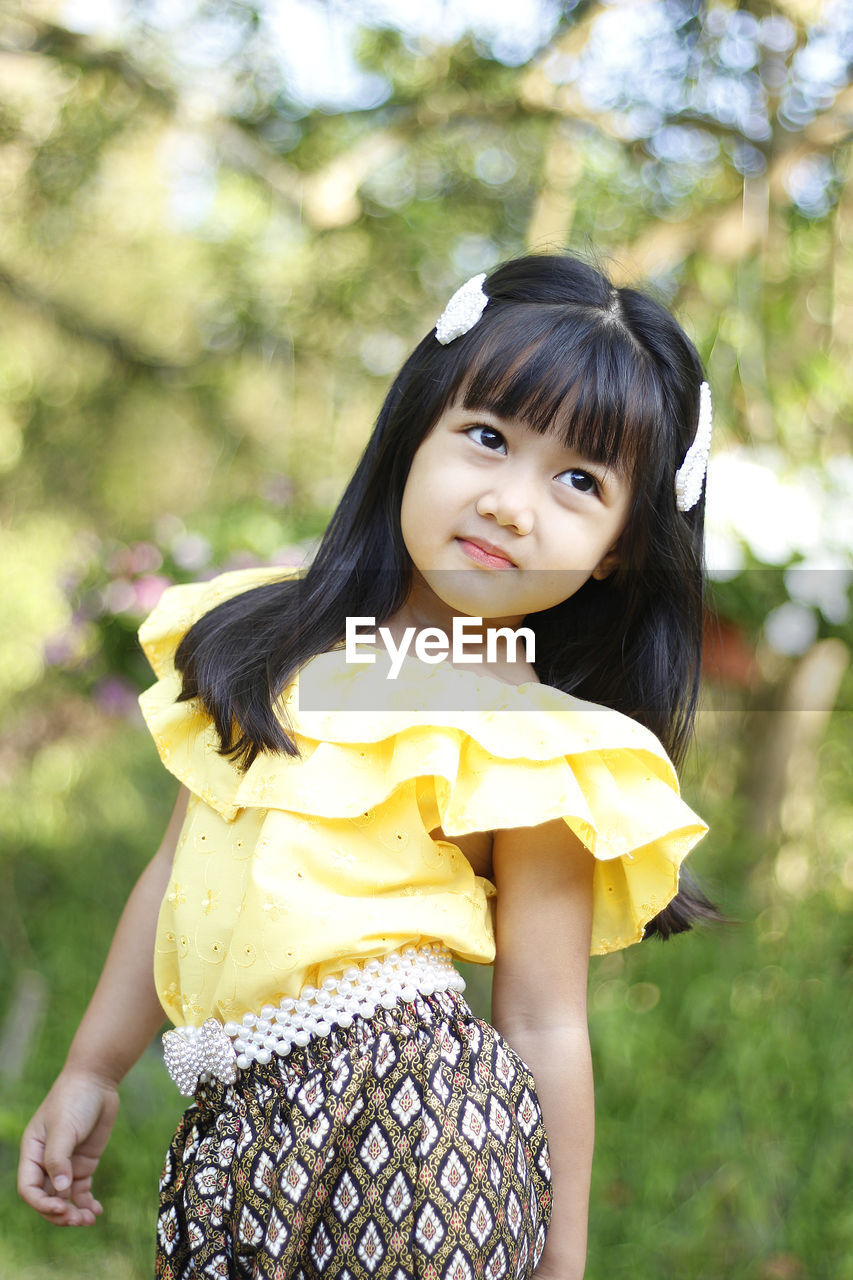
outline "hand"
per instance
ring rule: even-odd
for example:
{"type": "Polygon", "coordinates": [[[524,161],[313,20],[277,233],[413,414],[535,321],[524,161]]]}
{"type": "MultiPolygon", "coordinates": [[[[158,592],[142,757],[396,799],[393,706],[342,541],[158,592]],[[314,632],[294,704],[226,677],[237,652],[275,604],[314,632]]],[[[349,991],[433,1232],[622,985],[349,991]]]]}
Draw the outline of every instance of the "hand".
{"type": "Polygon", "coordinates": [[[112,1129],[119,1107],[116,1085],[87,1072],[65,1068],[23,1133],[18,1176],[18,1191],[22,1198],[49,1222],[69,1226],[93,1225],[103,1206],[91,1194],[92,1177],[112,1129]]]}

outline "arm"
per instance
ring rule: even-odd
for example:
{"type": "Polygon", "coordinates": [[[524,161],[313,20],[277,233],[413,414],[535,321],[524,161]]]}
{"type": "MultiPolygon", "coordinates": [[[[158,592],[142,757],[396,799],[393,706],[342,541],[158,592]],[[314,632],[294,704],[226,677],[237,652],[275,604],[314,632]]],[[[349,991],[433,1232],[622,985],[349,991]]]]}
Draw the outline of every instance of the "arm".
{"type": "Polygon", "coordinates": [[[493,996],[493,1024],[533,1071],[551,1154],[553,1203],[551,1224],[543,1256],[536,1270],[537,1280],[580,1280],[585,1268],[588,1206],[594,1127],[593,1087],[586,1012],[586,997],[592,914],[592,856],[560,819],[534,828],[497,831],[493,858],[497,889],[496,948],[493,996]]]}
{"type": "Polygon", "coordinates": [[[188,793],[182,788],[161,846],[138,880],[120,919],[101,977],[73,1040],[62,1071],[23,1134],[17,1187],[22,1198],[43,1216],[58,1225],[91,1225],[102,1209],[91,1193],[91,1178],[105,1146],[118,1111],[118,1083],[143,1052],[165,1019],[153,981],[153,954],[157,915],[170,875],[173,856],[187,808],[188,793]]]}

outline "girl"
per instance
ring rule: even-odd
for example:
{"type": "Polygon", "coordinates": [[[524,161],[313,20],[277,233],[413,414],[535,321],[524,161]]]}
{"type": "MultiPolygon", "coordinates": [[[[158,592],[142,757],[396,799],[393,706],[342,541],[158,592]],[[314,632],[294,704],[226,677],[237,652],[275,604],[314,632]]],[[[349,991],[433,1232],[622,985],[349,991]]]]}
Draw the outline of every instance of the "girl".
{"type": "Polygon", "coordinates": [[[696,700],[701,626],[702,487],[710,433],[710,402],[695,349],[661,306],[571,257],[523,257],[464,285],[395,379],[367,448],[310,567],[298,581],[264,568],[169,590],[139,634],[160,681],[140,701],[164,763],[184,783],[164,842],[131,894],[100,982],[57,1081],[23,1136],[20,1192],[49,1221],[88,1225],[101,1210],[90,1184],[117,1110],[117,1085],[167,1014],[179,1028],[164,1035],[167,1064],[182,1093],[195,1096],[169,1148],[161,1185],[156,1275],[354,1280],[575,1279],[583,1274],[593,1121],[585,998],[588,956],[686,929],[709,905],[679,877],[679,864],[706,827],[681,801],[671,761],[686,749],[696,700]],[[493,1026],[472,1015],[452,958],[494,965],[493,1026]],[[464,644],[436,665],[455,628],[464,644]]]}

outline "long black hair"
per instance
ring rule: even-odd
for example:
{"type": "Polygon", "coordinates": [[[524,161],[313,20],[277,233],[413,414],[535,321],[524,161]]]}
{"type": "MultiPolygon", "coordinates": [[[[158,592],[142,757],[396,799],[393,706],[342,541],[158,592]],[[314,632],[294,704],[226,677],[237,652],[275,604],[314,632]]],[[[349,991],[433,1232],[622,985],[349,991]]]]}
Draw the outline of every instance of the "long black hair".
{"type": "MultiPolygon", "coordinates": [[[[347,616],[373,616],[380,625],[402,606],[410,591],[413,567],[400,531],[402,495],[415,452],[446,408],[455,403],[520,420],[539,433],[555,431],[576,451],[632,477],[632,500],[616,570],[606,580],[591,579],[568,601],[523,620],[536,634],[536,671],[541,682],[620,711],[652,729],[678,764],[688,744],[697,702],[702,630],[704,498],[687,514],[676,508],[674,477],[696,432],[703,372],[696,350],[667,309],[637,290],[614,287],[601,271],[576,257],[537,255],[511,260],[488,275],[483,288],[490,301],[476,325],[445,347],[432,332],[419,343],[394,380],[364,453],[303,578],[264,585],[224,602],[196,622],[176,650],[184,699],[199,698],[217,727],[223,753],[246,769],[260,752],[298,753],[275,702],[305,662],[342,642],[347,616]]],[[[683,877],[679,894],[645,931],[666,937],[714,911],[683,877]]]]}

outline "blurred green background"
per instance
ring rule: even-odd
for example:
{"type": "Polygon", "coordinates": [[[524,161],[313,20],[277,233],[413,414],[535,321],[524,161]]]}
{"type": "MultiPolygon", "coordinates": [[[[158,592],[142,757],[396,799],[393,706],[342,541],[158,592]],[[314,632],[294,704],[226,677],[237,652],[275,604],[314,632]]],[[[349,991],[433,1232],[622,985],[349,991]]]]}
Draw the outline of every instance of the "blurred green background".
{"type": "MultiPolygon", "coordinates": [[[[391,375],[462,279],[524,249],[572,248],[598,254],[620,283],[644,280],[680,317],[705,357],[715,398],[716,436],[707,498],[713,598],[702,714],[684,788],[713,831],[691,861],[733,923],[711,932],[640,946],[592,964],[591,1023],[597,1075],[598,1130],[588,1275],[593,1280],[649,1274],[751,1280],[853,1277],[853,1035],[850,1016],[853,885],[851,706],[853,474],[848,442],[853,398],[853,193],[849,181],[852,108],[853,6],[813,0],[611,3],[270,0],[257,6],[235,0],[28,0],[0,4],[0,956],[0,1167],[5,1223],[0,1276],[135,1279],[150,1276],[157,1170],[181,1105],[154,1046],[124,1084],[122,1113],[97,1181],[107,1212],[93,1230],[58,1231],[12,1198],[19,1132],[60,1066],[131,883],[158,844],[175,792],[142,728],[134,698],[149,677],[134,631],[165,585],[251,562],[301,563],[324,524],[365,441],[391,375]]],[[[488,972],[467,969],[475,1005],[488,1012],[488,972]]]]}

